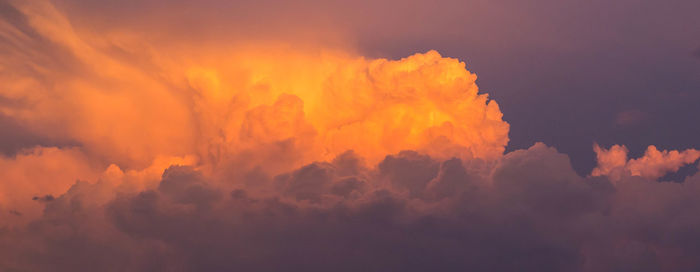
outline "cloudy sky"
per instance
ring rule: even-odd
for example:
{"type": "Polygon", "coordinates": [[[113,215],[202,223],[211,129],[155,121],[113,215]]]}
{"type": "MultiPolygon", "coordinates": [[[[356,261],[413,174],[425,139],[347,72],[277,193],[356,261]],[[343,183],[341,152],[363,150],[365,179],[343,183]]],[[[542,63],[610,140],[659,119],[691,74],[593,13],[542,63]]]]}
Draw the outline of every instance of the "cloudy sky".
{"type": "Polygon", "coordinates": [[[700,95],[700,2],[688,0],[652,1],[414,1],[183,1],[0,0],[0,271],[648,271],[697,271],[700,267],[700,197],[698,104],[700,95]]]}

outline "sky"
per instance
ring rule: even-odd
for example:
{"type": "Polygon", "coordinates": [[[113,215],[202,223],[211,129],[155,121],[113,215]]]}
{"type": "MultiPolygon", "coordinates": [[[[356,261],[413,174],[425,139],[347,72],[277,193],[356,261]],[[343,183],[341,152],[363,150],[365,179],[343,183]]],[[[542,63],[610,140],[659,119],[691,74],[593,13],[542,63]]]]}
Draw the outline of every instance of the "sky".
{"type": "Polygon", "coordinates": [[[652,1],[392,1],[172,1],[0,0],[0,159],[0,271],[688,271],[699,270],[700,239],[698,158],[700,81],[700,2],[688,0],[652,1]]]}

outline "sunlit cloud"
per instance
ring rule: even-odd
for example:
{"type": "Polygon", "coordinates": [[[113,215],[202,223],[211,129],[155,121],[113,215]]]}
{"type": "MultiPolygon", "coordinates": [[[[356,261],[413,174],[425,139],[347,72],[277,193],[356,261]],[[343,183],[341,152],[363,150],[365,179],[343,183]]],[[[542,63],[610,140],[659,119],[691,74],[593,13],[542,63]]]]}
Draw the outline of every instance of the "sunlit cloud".
{"type": "MultiPolygon", "coordinates": [[[[480,93],[475,83],[476,76],[465,69],[464,63],[432,51],[398,60],[369,59],[339,50],[297,50],[265,43],[229,46],[222,45],[202,46],[187,44],[162,48],[136,35],[82,33],[49,2],[22,2],[9,9],[17,19],[5,21],[3,64],[3,79],[11,83],[0,94],[7,99],[18,101],[16,105],[0,107],[1,112],[43,135],[78,143],[77,148],[52,150],[57,153],[74,152],[86,158],[72,163],[97,173],[112,163],[127,171],[148,168],[159,157],[191,157],[193,165],[211,172],[234,164],[238,167],[261,167],[273,173],[319,160],[329,160],[349,149],[371,163],[403,150],[415,150],[440,158],[455,157],[491,161],[501,157],[508,141],[508,124],[504,122],[497,103],[480,93]]],[[[39,193],[59,194],[74,181],[69,179],[54,189],[39,193]]],[[[74,179],[91,180],[95,175],[74,173],[74,179]]]]}
{"type": "Polygon", "coordinates": [[[666,150],[660,151],[654,146],[649,146],[643,156],[635,159],[628,159],[628,149],[624,146],[614,145],[609,149],[602,148],[597,144],[593,146],[597,156],[598,166],[592,172],[592,176],[608,176],[614,180],[620,180],[624,175],[638,176],[654,180],[659,178],[669,173],[676,172],[683,166],[694,163],[700,158],[700,151],[693,149],[678,151],[674,150],[668,151],[666,150]]]}
{"type": "MultiPolygon", "coordinates": [[[[0,127],[12,128],[0,155],[0,270],[17,271],[373,271],[640,271],[640,266],[668,271],[691,271],[699,266],[697,245],[685,241],[699,236],[700,220],[696,220],[700,175],[693,175],[678,183],[655,181],[661,177],[699,160],[700,150],[662,151],[651,145],[642,157],[629,160],[626,146],[593,147],[599,165],[583,178],[572,169],[568,156],[543,143],[505,153],[510,129],[497,103],[479,88],[466,63],[431,50],[396,59],[365,57],[351,46],[298,37],[254,39],[232,30],[232,37],[213,36],[203,40],[181,36],[188,31],[144,25],[142,29],[96,19],[94,14],[83,14],[46,1],[0,1],[0,127]]],[[[644,118],[631,111],[618,116],[617,123],[632,124],[644,118]]],[[[162,10],[153,19],[166,20],[162,10]]],[[[319,32],[334,32],[327,25],[319,32]]]]}

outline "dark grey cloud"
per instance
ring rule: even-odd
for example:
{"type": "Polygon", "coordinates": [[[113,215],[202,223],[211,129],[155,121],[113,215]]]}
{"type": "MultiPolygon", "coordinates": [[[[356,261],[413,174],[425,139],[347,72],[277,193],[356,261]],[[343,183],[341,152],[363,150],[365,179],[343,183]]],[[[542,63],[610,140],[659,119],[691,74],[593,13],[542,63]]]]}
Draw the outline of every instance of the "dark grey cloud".
{"type": "Polygon", "coordinates": [[[11,118],[0,114],[0,151],[3,155],[10,156],[15,154],[24,148],[35,146],[45,141],[41,136],[36,134],[21,126],[18,122],[11,118]]]}
{"type": "Polygon", "coordinates": [[[0,154],[6,156],[13,156],[25,149],[31,148],[36,146],[53,147],[63,147],[76,146],[79,144],[73,141],[58,139],[52,137],[29,129],[17,120],[6,115],[0,114],[0,154]]]}
{"type": "Polygon", "coordinates": [[[217,182],[191,167],[173,166],[165,171],[159,186],[151,190],[117,193],[106,199],[95,197],[102,192],[114,190],[108,182],[89,183],[79,182],[65,194],[46,204],[44,216],[25,227],[0,231],[0,269],[9,271],[329,271],[696,271],[700,266],[696,257],[700,252],[700,220],[696,216],[700,203],[695,196],[700,192],[700,176],[692,176],[682,183],[663,183],[631,177],[613,184],[604,177],[579,177],[570,165],[569,157],[539,143],[529,149],[509,153],[484,175],[458,159],[439,161],[412,151],[389,156],[375,167],[364,167],[353,153],[345,153],[332,162],[314,163],[264,181],[264,185],[247,187],[244,180],[217,182]]]}
{"type": "Polygon", "coordinates": [[[80,146],[81,145],[78,141],[64,138],[66,137],[51,135],[33,130],[27,127],[19,121],[13,118],[0,113],[0,155],[3,155],[7,157],[12,157],[26,150],[28,150],[34,147],[59,147],[59,148],[80,146]]]}
{"type": "Polygon", "coordinates": [[[49,194],[49,195],[40,196],[36,196],[31,199],[37,201],[42,202],[49,202],[55,200],[55,198],[54,196],[49,194]]]}

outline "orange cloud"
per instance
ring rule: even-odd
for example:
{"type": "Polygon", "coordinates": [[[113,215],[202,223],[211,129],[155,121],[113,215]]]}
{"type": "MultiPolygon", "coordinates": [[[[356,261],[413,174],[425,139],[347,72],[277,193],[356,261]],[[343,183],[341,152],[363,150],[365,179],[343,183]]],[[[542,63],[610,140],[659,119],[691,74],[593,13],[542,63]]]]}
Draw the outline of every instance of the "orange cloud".
{"type": "MultiPolygon", "coordinates": [[[[124,30],[95,33],[75,24],[47,1],[20,2],[12,2],[18,20],[3,22],[0,34],[3,38],[0,66],[0,80],[11,83],[0,90],[0,97],[17,102],[10,105],[0,104],[0,113],[21,122],[30,129],[54,139],[78,144],[70,151],[83,159],[73,165],[84,170],[63,173],[71,178],[48,191],[58,193],[76,179],[95,180],[96,175],[112,165],[121,171],[138,171],[152,167],[158,158],[193,158],[187,163],[212,171],[235,164],[239,167],[261,167],[273,174],[315,161],[329,160],[350,149],[373,165],[388,155],[404,150],[416,150],[438,158],[456,157],[492,161],[502,156],[508,140],[509,125],[504,121],[497,103],[478,91],[476,76],[465,69],[465,63],[432,51],[397,60],[370,59],[356,55],[352,49],[291,48],[289,43],[264,42],[195,44],[189,41],[163,43],[141,33],[124,30]]],[[[16,197],[27,199],[43,190],[28,190],[16,197]]],[[[58,149],[58,155],[69,151],[58,149]]]]}
{"type": "Polygon", "coordinates": [[[693,163],[700,158],[700,151],[693,149],[688,149],[680,152],[675,150],[669,151],[666,150],[660,151],[653,145],[649,146],[642,157],[635,159],[628,159],[628,149],[624,146],[614,145],[609,149],[602,148],[595,143],[594,150],[597,156],[598,165],[591,173],[592,176],[607,176],[614,180],[619,180],[625,176],[638,176],[650,179],[657,179],[668,173],[677,171],[682,166],[693,163]]]}
{"type": "Polygon", "coordinates": [[[424,150],[437,156],[441,152],[432,148],[432,142],[461,151],[453,154],[490,160],[499,157],[508,141],[508,124],[503,121],[498,105],[485,94],[479,94],[475,84],[476,76],[466,71],[464,62],[440,56],[435,50],[400,60],[368,59],[339,51],[306,52],[267,45],[193,47],[189,44],[175,49],[137,39],[139,35],[81,33],[62,15],[46,2],[18,4],[30,26],[41,38],[16,34],[17,43],[30,45],[31,52],[45,56],[22,56],[17,49],[4,53],[15,58],[4,66],[31,63],[42,70],[7,70],[4,76],[9,82],[27,82],[3,90],[3,96],[31,102],[16,108],[3,107],[2,112],[37,127],[44,132],[76,140],[89,152],[101,156],[108,163],[114,162],[129,167],[146,167],[156,156],[193,155],[215,160],[245,148],[287,141],[304,153],[305,162],[329,158],[350,149],[375,161],[387,154],[406,149],[424,150]],[[52,69],[46,60],[68,59],[71,71],[52,69]],[[39,41],[47,40],[60,51],[47,52],[35,47],[39,41]],[[116,50],[131,50],[117,55],[116,50]]]}
{"type": "Polygon", "coordinates": [[[37,146],[26,145],[14,156],[0,156],[0,271],[49,271],[118,270],[122,271],[185,270],[277,271],[296,267],[315,272],[344,266],[347,270],[406,271],[412,269],[514,271],[599,271],[613,263],[619,268],[648,259],[652,268],[657,260],[672,264],[660,270],[684,270],[673,265],[698,267],[698,247],[689,238],[700,237],[697,215],[700,174],[690,177],[683,183],[634,182],[641,179],[656,179],[700,158],[700,150],[660,151],[651,145],[643,157],[629,160],[626,146],[594,147],[599,163],[588,178],[576,175],[566,155],[541,143],[503,155],[509,130],[497,103],[480,91],[464,62],[429,51],[397,60],[364,58],[349,48],[312,47],[298,41],[277,42],[210,40],[200,43],[168,33],[151,33],[129,29],[84,28],[85,20],[72,21],[47,1],[13,1],[11,6],[0,0],[0,11],[12,15],[0,21],[0,114],[28,132],[42,134],[37,146]]]}
{"type": "MultiPolygon", "coordinates": [[[[0,215],[0,220],[8,216],[7,210],[18,210],[26,217],[35,217],[41,214],[42,206],[37,203],[33,203],[32,198],[36,196],[57,195],[64,194],[77,179],[94,180],[99,176],[99,172],[91,168],[89,158],[79,150],[73,148],[69,149],[47,148],[37,147],[26,151],[11,158],[0,157],[0,176],[2,180],[0,184],[0,210],[4,210],[0,215]]],[[[11,222],[11,219],[4,222],[11,222]]]]}

